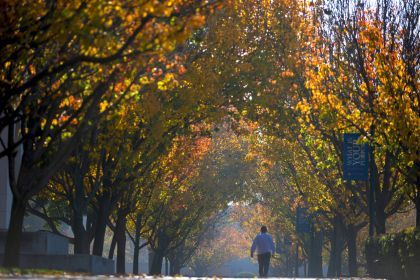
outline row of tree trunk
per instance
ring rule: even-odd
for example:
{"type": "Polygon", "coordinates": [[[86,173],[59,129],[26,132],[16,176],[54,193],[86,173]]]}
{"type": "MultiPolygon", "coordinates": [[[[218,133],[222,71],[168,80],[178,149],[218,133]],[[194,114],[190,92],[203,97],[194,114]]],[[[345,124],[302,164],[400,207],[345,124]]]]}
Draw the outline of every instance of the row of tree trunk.
{"type": "MultiPolygon", "coordinates": [[[[356,243],[358,231],[365,225],[349,225],[345,228],[337,216],[333,221],[333,229],[328,233],[329,253],[329,258],[327,276],[330,277],[338,277],[342,276],[342,254],[347,247],[348,257],[348,273],[351,278],[357,276],[358,267],[357,258],[357,245],[356,243]]],[[[308,262],[308,267],[307,276],[312,277],[323,277],[323,251],[325,243],[325,232],[319,230],[317,231],[313,231],[309,233],[309,240],[307,256],[308,262]]]]}

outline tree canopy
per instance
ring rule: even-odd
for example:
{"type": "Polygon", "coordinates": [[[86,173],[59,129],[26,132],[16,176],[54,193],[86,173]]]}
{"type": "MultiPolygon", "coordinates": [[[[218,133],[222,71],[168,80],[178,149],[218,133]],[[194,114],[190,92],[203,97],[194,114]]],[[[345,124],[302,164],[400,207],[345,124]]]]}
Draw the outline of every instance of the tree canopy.
{"type": "Polygon", "coordinates": [[[416,228],[420,226],[420,173],[419,32],[420,3],[414,0],[340,1],[261,0],[197,1],[186,0],[154,1],[59,1],[3,1],[0,23],[0,106],[1,158],[7,159],[10,187],[13,194],[12,214],[6,245],[4,266],[17,266],[24,214],[29,212],[45,220],[50,231],[69,237],[76,252],[103,256],[107,229],[113,234],[108,257],[112,258],[117,247],[117,271],[125,273],[126,237],[134,243],[134,271],[138,271],[138,251],[147,245],[154,254],[150,273],[159,274],[165,256],[174,265],[171,274],[178,274],[187,264],[204,275],[203,263],[214,267],[225,258],[211,242],[223,247],[223,232],[244,233],[241,246],[235,247],[227,255],[238,256],[244,242],[251,239],[262,223],[269,224],[278,247],[294,246],[295,250],[279,250],[278,272],[290,276],[292,268],[308,260],[310,276],[321,276],[324,251],[328,248],[329,276],[341,276],[343,251],[348,261],[347,273],[356,277],[361,257],[359,240],[370,222],[375,234],[385,234],[389,228],[388,219],[401,211],[416,210],[416,228]],[[369,182],[346,180],[343,173],[343,137],[345,133],[360,133],[359,142],[369,145],[369,182]],[[299,207],[308,211],[310,231],[302,234],[296,230],[296,212],[299,207]],[[235,227],[214,230],[227,212],[235,218],[235,227]],[[61,230],[64,223],[71,227],[71,236],[61,230]]]}

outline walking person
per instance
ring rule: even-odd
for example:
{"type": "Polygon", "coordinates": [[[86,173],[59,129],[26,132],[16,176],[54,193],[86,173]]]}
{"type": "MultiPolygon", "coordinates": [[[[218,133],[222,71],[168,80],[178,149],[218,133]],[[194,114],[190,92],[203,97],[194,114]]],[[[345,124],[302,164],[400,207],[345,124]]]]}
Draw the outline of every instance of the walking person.
{"type": "Polygon", "coordinates": [[[257,235],[253,241],[251,248],[251,258],[253,258],[255,250],[257,253],[259,268],[259,277],[267,277],[269,269],[270,259],[275,250],[274,243],[271,235],[267,233],[267,229],[266,225],[261,227],[261,232],[257,235]]]}

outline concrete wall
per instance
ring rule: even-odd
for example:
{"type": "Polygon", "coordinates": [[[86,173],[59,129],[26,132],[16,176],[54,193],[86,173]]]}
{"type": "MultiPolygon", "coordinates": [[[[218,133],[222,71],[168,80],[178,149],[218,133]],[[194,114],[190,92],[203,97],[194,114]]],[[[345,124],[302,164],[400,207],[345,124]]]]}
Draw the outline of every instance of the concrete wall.
{"type": "MultiPolygon", "coordinates": [[[[45,231],[39,231],[37,232],[23,232],[20,254],[20,268],[35,268],[61,270],[75,272],[84,272],[94,274],[111,274],[115,273],[115,261],[97,256],[87,255],[69,255],[68,252],[69,242],[67,238],[45,231]]],[[[0,231],[0,264],[2,263],[6,237],[6,231],[0,231]]]]}
{"type": "MultiPolygon", "coordinates": [[[[102,274],[106,275],[115,273],[114,268],[116,263],[112,260],[96,256],[88,255],[47,255],[29,254],[25,254],[20,256],[20,263],[21,268],[28,268],[47,269],[60,270],[74,272],[82,272],[94,274],[102,274]]],[[[3,261],[3,255],[0,255],[0,263],[4,262],[3,261]]]]}
{"type": "MultiPolygon", "coordinates": [[[[22,232],[22,241],[20,253],[27,254],[51,254],[55,255],[59,254],[63,255],[68,254],[69,243],[68,239],[50,232],[44,231],[40,231],[36,232],[22,232]]],[[[0,231],[0,253],[4,252],[7,231],[0,231]]]]}
{"type": "MultiPolygon", "coordinates": [[[[148,263],[143,261],[139,261],[139,274],[148,274],[148,269],[149,271],[148,264],[148,263]]],[[[133,263],[129,262],[126,262],[125,268],[126,273],[133,273],[133,263]]]]}

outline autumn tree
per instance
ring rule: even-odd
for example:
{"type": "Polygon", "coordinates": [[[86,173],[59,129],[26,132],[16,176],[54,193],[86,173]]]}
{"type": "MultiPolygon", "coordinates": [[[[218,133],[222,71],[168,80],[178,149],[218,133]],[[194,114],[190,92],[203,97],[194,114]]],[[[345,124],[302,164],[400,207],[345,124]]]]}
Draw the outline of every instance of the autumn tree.
{"type": "Polygon", "coordinates": [[[35,3],[18,1],[3,3],[5,12],[0,29],[2,38],[0,48],[2,52],[1,71],[0,110],[1,114],[0,130],[8,129],[8,144],[4,143],[0,157],[8,156],[9,162],[9,175],[14,199],[6,249],[5,266],[13,266],[19,263],[18,255],[23,217],[27,201],[43,188],[70,154],[72,149],[87,129],[92,129],[100,112],[99,103],[104,101],[113,104],[124,97],[132,81],[138,79],[138,73],[144,71],[145,59],[152,54],[172,51],[177,43],[186,39],[192,28],[199,26],[203,20],[200,9],[204,9],[212,4],[199,2],[143,3],[98,1],[65,3],[52,1],[35,3]],[[18,173],[15,167],[16,150],[21,144],[23,148],[22,163],[18,173]],[[110,87],[118,81],[127,81],[119,91],[112,91],[110,87]],[[17,130],[19,135],[13,138],[17,130]]]}

